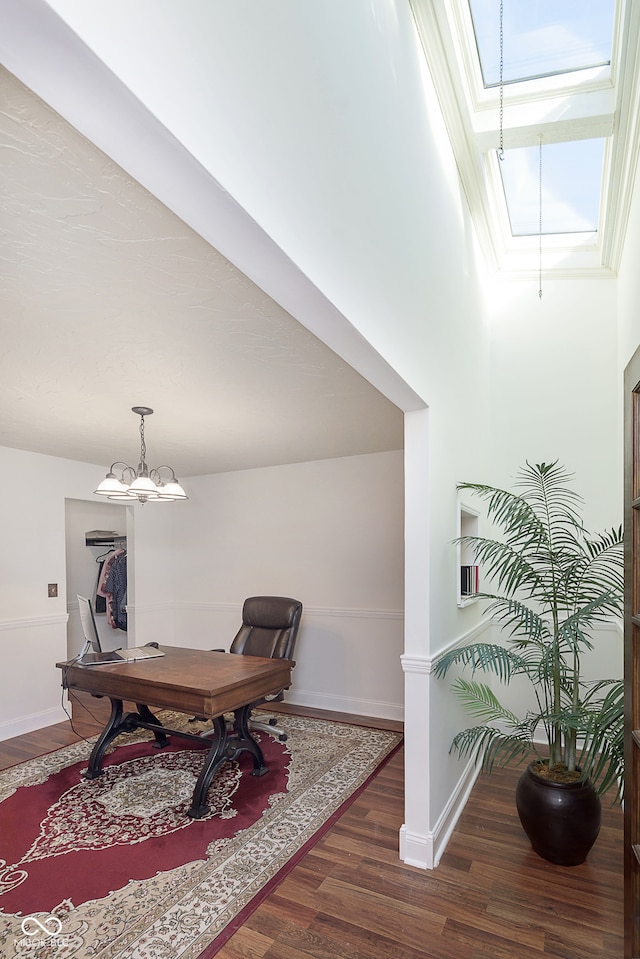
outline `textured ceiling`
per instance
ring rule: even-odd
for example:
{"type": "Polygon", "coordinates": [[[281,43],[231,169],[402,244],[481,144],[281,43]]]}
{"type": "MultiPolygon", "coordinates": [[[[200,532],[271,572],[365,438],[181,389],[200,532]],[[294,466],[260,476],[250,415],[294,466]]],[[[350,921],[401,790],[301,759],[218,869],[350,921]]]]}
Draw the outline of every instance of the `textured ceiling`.
{"type": "Polygon", "coordinates": [[[0,280],[0,444],[107,466],[116,459],[137,463],[139,421],[129,410],[134,405],[152,406],[156,414],[145,421],[149,465],[169,462],[180,477],[402,448],[402,412],[165,207],[7,72],[0,68],[0,163],[4,209],[0,226],[1,275],[0,280]]]}

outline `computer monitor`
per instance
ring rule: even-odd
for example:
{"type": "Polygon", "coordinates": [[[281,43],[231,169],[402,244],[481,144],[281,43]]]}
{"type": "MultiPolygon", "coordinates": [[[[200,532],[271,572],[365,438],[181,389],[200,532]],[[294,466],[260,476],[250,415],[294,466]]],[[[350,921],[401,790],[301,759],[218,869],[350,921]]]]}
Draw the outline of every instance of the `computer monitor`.
{"type": "Polygon", "coordinates": [[[80,663],[84,656],[89,652],[93,652],[98,653],[102,652],[101,646],[91,602],[88,598],[77,595],[79,606],[81,623],[85,640],[82,650],[79,656],[80,663]]]}

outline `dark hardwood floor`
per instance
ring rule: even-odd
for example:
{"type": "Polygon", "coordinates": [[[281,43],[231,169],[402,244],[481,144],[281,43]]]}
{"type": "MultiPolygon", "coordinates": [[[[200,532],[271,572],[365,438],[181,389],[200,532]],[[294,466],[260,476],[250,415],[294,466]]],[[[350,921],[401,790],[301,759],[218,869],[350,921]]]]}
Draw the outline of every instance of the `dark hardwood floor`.
{"type": "MultiPolygon", "coordinates": [[[[601,834],[586,863],[570,869],[551,865],[532,852],[520,826],[514,804],[514,789],[520,771],[511,769],[480,776],[438,868],[427,872],[403,864],[398,857],[398,833],[403,820],[403,751],[393,757],[346,812],[259,907],[216,956],[221,959],[489,959],[621,959],[623,922],[622,811],[604,802],[601,834]]],[[[77,739],[68,722],[0,743],[0,769],[77,739]]],[[[106,702],[93,700],[88,702],[95,719],[80,706],[74,709],[74,725],[82,737],[94,734],[97,720],[104,721],[106,702]]],[[[280,710],[354,722],[354,717],[283,706],[280,710]]],[[[398,729],[398,724],[361,719],[361,723],[398,729]]]]}

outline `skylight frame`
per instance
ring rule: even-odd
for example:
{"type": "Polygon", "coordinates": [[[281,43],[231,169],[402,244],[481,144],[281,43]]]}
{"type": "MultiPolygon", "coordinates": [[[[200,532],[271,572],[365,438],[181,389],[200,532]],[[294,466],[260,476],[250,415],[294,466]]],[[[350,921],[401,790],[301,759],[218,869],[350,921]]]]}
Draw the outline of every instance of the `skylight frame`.
{"type": "MultiPolygon", "coordinates": [[[[550,141],[598,136],[607,137],[603,167],[603,193],[597,235],[573,234],[547,235],[544,242],[548,270],[559,275],[580,275],[585,268],[604,277],[615,274],[620,258],[630,209],[633,183],[628,170],[628,158],[640,152],[640,4],[616,0],[610,68],[591,68],[562,75],[509,84],[504,87],[505,147],[537,143],[539,128],[550,141]]],[[[525,248],[520,237],[511,237],[494,150],[498,147],[499,88],[484,88],[467,0],[410,0],[420,37],[483,254],[490,268],[515,275],[538,274],[537,236],[525,248]]]]}
{"type": "MultiPolygon", "coordinates": [[[[502,85],[502,97],[504,123],[503,138],[506,164],[511,150],[537,148],[542,138],[544,162],[544,148],[556,143],[602,140],[613,134],[612,123],[594,122],[602,109],[596,94],[601,91],[613,91],[611,77],[616,21],[616,5],[614,1],[611,48],[609,60],[589,63],[563,71],[545,72],[510,80],[502,85]],[[575,112],[584,112],[583,120],[572,123],[572,129],[565,123],[549,120],[562,103],[563,112],[570,98],[575,112]],[[509,114],[513,114],[516,103],[520,114],[529,113],[526,132],[521,126],[516,143],[512,135],[509,114]],[[585,94],[591,95],[591,116],[584,108],[585,94]],[[532,137],[533,127],[537,128],[535,142],[532,137]],[[587,125],[592,127],[590,133],[586,129],[587,125]]],[[[474,63],[469,73],[485,110],[495,109],[500,100],[500,83],[485,83],[481,59],[481,44],[476,36],[471,5],[474,0],[465,0],[461,8],[465,15],[460,18],[461,29],[466,32],[466,41],[463,47],[474,63]]],[[[507,215],[502,218],[503,229],[507,229],[507,240],[528,236],[539,244],[539,235],[536,230],[522,235],[517,225],[522,213],[512,206],[514,198],[508,189],[508,182],[501,176],[499,180],[499,193],[507,215]]],[[[543,226],[544,242],[554,235],[577,239],[578,234],[597,234],[600,227],[603,190],[604,151],[598,187],[598,221],[594,230],[567,230],[560,233],[546,233],[543,226]]],[[[613,111],[613,103],[608,104],[609,116],[613,111]]],[[[586,211],[592,221],[592,212],[586,211]]]]}
{"type": "MultiPolygon", "coordinates": [[[[613,132],[614,90],[612,79],[618,10],[615,10],[611,58],[607,63],[511,81],[503,85],[503,140],[505,150],[526,146],[538,146],[540,131],[545,144],[567,140],[611,137],[613,132]],[[553,114],[562,111],[569,100],[578,116],[561,123],[553,118],[553,114]],[[526,115],[526,123],[515,128],[513,117],[526,115]]],[[[485,165],[497,148],[495,119],[499,111],[500,86],[484,82],[469,0],[450,0],[459,32],[461,60],[468,86],[468,101],[473,131],[481,145],[485,165]]],[[[490,181],[493,197],[494,223],[499,224],[501,256],[534,254],[539,248],[539,234],[519,235],[512,233],[508,204],[499,167],[495,167],[497,174],[490,181]]],[[[597,253],[603,208],[602,191],[609,152],[605,145],[597,230],[591,231],[543,234],[543,247],[569,255],[570,251],[597,253]]]]}
{"type": "Polygon", "coordinates": [[[547,141],[506,150],[499,164],[502,185],[512,236],[546,238],[555,235],[597,234],[600,221],[605,137],[547,141]],[[549,229],[556,224],[561,225],[566,229],[549,229]],[[542,204],[540,209],[540,192],[542,192],[542,204]]]}
{"type": "MultiPolygon", "coordinates": [[[[568,16],[554,20],[555,10],[541,16],[543,20],[526,25],[525,5],[511,7],[508,0],[504,7],[504,85],[556,76],[565,76],[570,73],[610,66],[612,57],[616,16],[616,0],[599,0],[590,4],[558,1],[556,7],[562,7],[568,16]],[[513,77],[511,70],[525,66],[528,57],[532,70],[513,77]],[[556,35],[565,28],[565,45],[558,45],[556,35]],[[601,44],[606,31],[610,31],[607,49],[601,44]],[[542,43],[541,30],[549,43],[542,43]],[[584,9],[589,6],[589,16],[584,16],[584,9]],[[533,38],[539,34],[537,47],[533,38]],[[555,34],[548,38],[549,28],[555,34]],[[564,65],[558,65],[564,57],[564,65]]],[[[484,87],[499,87],[499,20],[497,0],[468,0],[471,28],[484,87]],[[492,4],[490,23],[486,18],[487,7],[492,4]]]]}
{"type": "MultiPolygon", "coordinates": [[[[469,4],[468,0],[430,0],[436,8],[443,7],[454,26],[455,56],[458,69],[456,73],[458,99],[465,102],[471,127],[475,134],[492,129],[495,139],[499,106],[499,86],[484,86],[469,4]]],[[[558,102],[571,97],[597,100],[593,107],[588,106],[581,112],[587,117],[602,111],[597,101],[604,96],[609,100],[604,110],[608,114],[612,111],[613,77],[618,58],[617,46],[612,52],[611,64],[603,67],[591,67],[570,72],[511,82],[504,85],[503,103],[506,112],[519,112],[528,105],[558,102]]],[[[535,120],[528,118],[527,124],[548,122],[541,107],[535,120]]],[[[614,23],[614,42],[617,34],[614,23]]],[[[419,4],[425,0],[416,0],[419,4]]]]}
{"type": "MultiPolygon", "coordinates": [[[[500,163],[495,148],[483,155],[483,164],[487,187],[486,193],[487,209],[485,221],[491,227],[491,239],[496,268],[503,274],[521,278],[537,274],[540,265],[538,236],[512,236],[499,167],[500,163]]],[[[602,272],[601,251],[601,232],[603,213],[601,204],[598,232],[586,232],[574,234],[548,234],[543,236],[543,249],[542,260],[544,272],[569,275],[576,269],[588,269],[594,272],[602,272]]],[[[604,166],[606,170],[608,144],[605,144],[604,166]]]]}

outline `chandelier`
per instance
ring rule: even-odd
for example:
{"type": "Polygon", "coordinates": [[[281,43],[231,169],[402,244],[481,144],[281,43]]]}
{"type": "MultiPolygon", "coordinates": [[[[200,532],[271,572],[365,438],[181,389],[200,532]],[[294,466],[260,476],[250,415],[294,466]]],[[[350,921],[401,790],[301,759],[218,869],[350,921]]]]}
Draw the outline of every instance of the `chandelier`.
{"type": "Polygon", "coordinates": [[[154,409],[136,406],[132,408],[133,412],[140,416],[140,461],[136,469],[122,462],[117,461],[112,464],[109,471],[94,493],[116,500],[130,502],[134,500],[143,504],[150,501],[157,502],[168,502],[187,499],[188,498],[171,467],[165,465],[149,469],[146,462],[146,448],[144,434],[144,417],[152,414],[154,409]]]}

